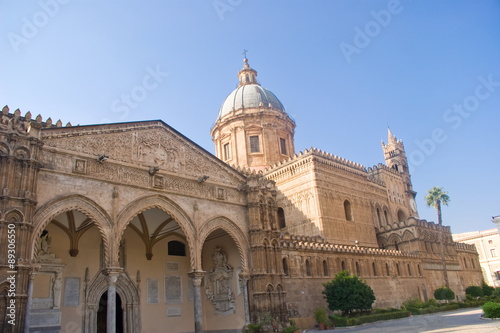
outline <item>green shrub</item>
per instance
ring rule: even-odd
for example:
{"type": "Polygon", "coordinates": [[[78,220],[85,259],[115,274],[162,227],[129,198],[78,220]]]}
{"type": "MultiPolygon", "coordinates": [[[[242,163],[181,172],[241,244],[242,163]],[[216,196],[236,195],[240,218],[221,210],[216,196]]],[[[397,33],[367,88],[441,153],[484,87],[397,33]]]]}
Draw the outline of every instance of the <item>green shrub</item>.
{"type": "Polygon", "coordinates": [[[499,303],[491,302],[486,302],[482,307],[484,314],[485,317],[490,318],[499,318],[500,316],[500,305],[499,303]]]}
{"type": "Polygon", "coordinates": [[[347,321],[347,326],[361,325],[362,324],[374,322],[384,320],[398,319],[401,318],[408,317],[412,314],[408,311],[404,311],[400,310],[395,312],[376,314],[366,315],[353,318],[348,318],[347,321]]]}
{"type": "Polygon", "coordinates": [[[281,332],[282,333],[292,333],[301,329],[296,325],[295,321],[291,320],[289,321],[289,325],[282,329],[281,332]]]}
{"type": "Polygon", "coordinates": [[[334,315],[330,315],[329,318],[332,324],[336,327],[343,327],[347,326],[347,318],[342,316],[339,314],[332,314],[334,315]]]}
{"type": "Polygon", "coordinates": [[[349,272],[344,270],[336,274],[335,278],[327,283],[323,284],[325,289],[323,292],[325,298],[328,304],[329,309],[333,311],[338,310],[342,311],[344,313],[350,313],[355,310],[365,310],[370,309],[375,299],[373,289],[357,276],[350,276],[349,272]]]}
{"type": "Polygon", "coordinates": [[[262,328],[262,324],[249,324],[244,327],[243,329],[243,333],[257,333],[261,332],[262,328]]]}
{"type": "Polygon", "coordinates": [[[455,310],[459,309],[459,304],[457,303],[451,303],[449,304],[444,305],[437,307],[432,307],[417,309],[411,308],[413,309],[408,309],[412,314],[416,315],[420,315],[433,313],[447,311],[455,310]]]}
{"type": "Polygon", "coordinates": [[[314,310],[314,317],[316,321],[316,323],[326,323],[328,316],[327,318],[327,313],[326,309],[322,307],[319,307],[314,310]]]}
{"type": "Polygon", "coordinates": [[[482,282],[482,289],[484,296],[491,296],[495,290],[495,288],[490,286],[486,284],[484,280],[482,282]]]}
{"type": "Polygon", "coordinates": [[[484,295],[483,288],[482,288],[478,286],[470,286],[465,289],[465,294],[474,298],[482,297],[484,295]]]}
{"type": "Polygon", "coordinates": [[[450,289],[446,287],[442,287],[435,290],[434,295],[435,299],[440,300],[448,300],[446,301],[453,300],[455,297],[455,293],[450,289]]]}

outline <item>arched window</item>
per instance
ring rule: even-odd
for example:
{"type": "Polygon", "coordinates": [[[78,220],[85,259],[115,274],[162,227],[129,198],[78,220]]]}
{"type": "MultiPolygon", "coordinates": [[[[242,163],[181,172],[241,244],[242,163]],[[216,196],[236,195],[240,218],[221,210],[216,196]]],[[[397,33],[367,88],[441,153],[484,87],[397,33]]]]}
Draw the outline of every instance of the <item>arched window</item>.
{"type": "Polygon", "coordinates": [[[467,268],[468,268],[467,262],[466,258],[463,258],[464,264],[466,269],[467,268]]]}
{"type": "Polygon", "coordinates": [[[398,220],[399,222],[406,221],[406,217],[405,213],[402,210],[398,210],[398,220]]]}
{"type": "Polygon", "coordinates": [[[390,271],[389,266],[386,262],[386,272],[387,276],[390,276],[390,271]]]}
{"type": "Polygon", "coordinates": [[[277,212],[278,214],[279,227],[281,228],[285,228],[286,227],[285,214],[283,208],[279,207],[277,212]]]}
{"type": "Polygon", "coordinates": [[[323,270],[324,276],[328,276],[329,275],[328,266],[326,260],[324,260],[323,263],[323,270]]]}
{"type": "Polygon", "coordinates": [[[474,269],[475,269],[475,264],[474,259],[471,258],[471,262],[474,269]]]}
{"type": "Polygon", "coordinates": [[[341,268],[342,270],[346,270],[345,263],[343,260],[341,263],[341,268]]]}
{"type": "Polygon", "coordinates": [[[356,274],[359,276],[360,276],[360,266],[358,262],[355,263],[356,274]]]}
{"type": "Polygon", "coordinates": [[[372,264],[373,271],[373,275],[376,276],[377,276],[377,274],[376,265],[374,261],[372,264]]]}
{"type": "Polygon", "coordinates": [[[352,210],[350,202],[347,199],[346,201],[345,199],[344,204],[345,217],[347,221],[352,221],[352,210]]]}
{"type": "Polygon", "coordinates": [[[309,260],[306,260],[305,264],[306,268],[306,276],[311,276],[311,272],[309,260]]]}
{"type": "Polygon", "coordinates": [[[397,241],[395,239],[394,243],[395,249],[396,250],[397,250],[398,252],[399,248],[397,241]]]}
{"type": "Polygon", "coordinates": [[[168,242],[168,255],[175,256],[186,256],[185,245],[184,243],[177,241],[172,241],[168,242]]]}
{"type": "Polygon", "coordinates": [[[417,266],[419,276],[422,276],[421,268],[419,264],[417,266]]]}
{"type": "Polygon", "coordinates": [[[387,210],[384,210],[384,216],[386,225],[387,224],[389,224],[389,221],[388,214],[387,210]]]}
{"type": "Polygon", "coordinates": [[[408,271],[408,275],[411,276],[412,276],[411,268],[410,264],[407,265],[408,271]]]}
{"type": "Polygon", "coordinates": [[[284,258],[282,260],[284,275],[287,276],[289,275],[287,260],[288,259],[284,258]]]}
{"type": "Polygon", "coordinates": [[[380,209],[378,208],[376,209],[377,215],[379,226],[382,226],[381,216],[380,213],[380,209]]]}
{"type": "Polygon", "coordinates": [[[396,268],[398,277],[399,276],[401,276],[399,265],[400,264],[396,263],[396,268]]]}

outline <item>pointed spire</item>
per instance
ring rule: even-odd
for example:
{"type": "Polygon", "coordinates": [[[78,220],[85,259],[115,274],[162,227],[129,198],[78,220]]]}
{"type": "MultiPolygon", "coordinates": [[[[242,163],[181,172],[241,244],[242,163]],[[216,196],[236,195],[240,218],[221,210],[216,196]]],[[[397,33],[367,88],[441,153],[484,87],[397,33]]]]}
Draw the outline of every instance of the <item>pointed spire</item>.
{"type": "Polygon", "coordinates": [[[393,135],[389,127],[388,128],[388,143],[393,143],[397,142],[397,138],[393,135]]]}

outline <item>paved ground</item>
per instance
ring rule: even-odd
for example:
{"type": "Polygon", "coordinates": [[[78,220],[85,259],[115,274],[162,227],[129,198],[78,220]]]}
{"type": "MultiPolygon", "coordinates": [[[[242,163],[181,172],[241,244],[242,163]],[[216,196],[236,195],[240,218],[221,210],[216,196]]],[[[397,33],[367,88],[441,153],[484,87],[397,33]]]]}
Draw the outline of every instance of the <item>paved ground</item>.
{"type": "Polygon", "coordinates": [[[307,333],[324,333],[328,332],[333,333],[352,333],[356,332],[371,333],[414,333],[423,332],[442,333],[455,332],[482,333],[493,332],[500,333],[500,321],[494,320],[484,320],[479,318],[482,313],[482,309],[468,309],[435,314],[414,316],[407,318],[367,324],[353,328],[337,328],[333,330],[326,331],[308,330],[307,333]]]}

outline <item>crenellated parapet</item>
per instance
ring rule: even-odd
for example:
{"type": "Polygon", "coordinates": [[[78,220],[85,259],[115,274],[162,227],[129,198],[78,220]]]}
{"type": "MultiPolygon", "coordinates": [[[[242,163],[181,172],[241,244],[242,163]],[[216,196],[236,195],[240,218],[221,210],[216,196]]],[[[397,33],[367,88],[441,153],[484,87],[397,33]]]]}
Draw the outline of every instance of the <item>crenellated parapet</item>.
{"type": "MultiPolygon", "coordinates": [[[[30,134],[33,129],[50,128],[55,128],[62,127],[62,122],[60,119],[55,123],[53,123],[53,120],[49,117],[45,122],[40,114],[35,118],[33,119],[30,111],[28,111],[23,117],[20,109],[16,109],[12,114],[9,108],[7,105],[2,108],[2,112],[0,114],[0,126],[5,129],[22,134],[30,134]]],[[[70,122],[66,123],[66,127],[70,127],[72,126],[70,122]]]]}
{"type": "Polygon", "coordinates": [[[306,250],[318,252],[328,252],[347,253],[360,254],[375,255],[399,257],[411,257],[418,258],[419,256],[417,252],[411,252],[378,248],[333,244],[326,242],[322,237],[313,237],[289,235],[288,233],[283,233],[280,238],[281,245],[283,249],[296,250],[306,250]]]}
{"type": "Polygon", "coordinates": [[[475,245],[473,244],[469,244],[458,242],[454,242],[454,245],[457,252],[467,252],[471,254],[477,254],[477,250],[475,245]]]}

